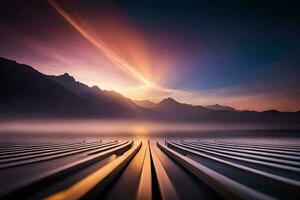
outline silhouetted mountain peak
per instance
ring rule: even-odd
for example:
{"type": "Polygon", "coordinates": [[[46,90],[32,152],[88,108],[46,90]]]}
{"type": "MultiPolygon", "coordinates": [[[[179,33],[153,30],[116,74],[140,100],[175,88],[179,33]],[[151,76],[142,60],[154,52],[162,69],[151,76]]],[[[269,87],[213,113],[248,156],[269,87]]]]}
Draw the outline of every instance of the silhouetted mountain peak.
{"type": "Polygon", "coordinates": [[[68,73],[64,73],[64,74],[57,76],[56,75],[57,78],[67,82],[76,82],[76,81],[72,75],[71,77],[68,73]]]}
{"type": "Polygon", "coordinates": [[[194,120],[201,117],[211,111],[210,109],[201,106],[197,106],[178,102],[172,98],[165,98],[158,104],[154,108],[156,111],[161,112],[164,117],[171,119],[177,119],[194,120]]]}
{"type": "Polygon", "coordinates": [[[97,86],[95,85],[90,88],[95,92],[101,92],[102,90],[97,86]]]}
{"type": "Polygon", "coordinates": [[[169,98],[165,98],[158,104],[161,105],[178,105],[182,104],[178,102],[172,98],[168,97],[169,98]]]}
{"type": "Polygon", "coordinates": [[[281,113],[279,111],[275,109],[270,109],[272,110],[266,110],[261,113],[268,113],[272,114],[281,113]]]}
{"type": "Polygon", "coordinates": [[[118,93],[114,91],[102,90],[96,85],[91,87],[80,82],[75,80],[73,77],[66,73],[60,76],[49,76],[51,79],[65,87],[72,92],[89,102],[93,105],[103,110],[108,111],[115,114],[124,115],[135,115],[136,111],[140,110],[141,108],[137,106],[134,102],[118,93]]]}
{"type": "Polygon", "coordinates": [[[221,111],[236,111],[236,109],[232,107],[228,106],[224,106],[219,104],[215,104],[213,105],[209,105],[205,107],[208,108],[212,110],[221,111]]]}
{"type": "Polygon", "coordinates": [[[72,91],[76,93],[97,92],[96,93],[102,92],[102,91],[99,87],[95,85],[91,87],[80,82],[76,80],[75,79],[75,78],[67,73],[64,73],[64,74],[57,76],[52,75],[48,76],[51,79],[67,88],[72,91]]]}

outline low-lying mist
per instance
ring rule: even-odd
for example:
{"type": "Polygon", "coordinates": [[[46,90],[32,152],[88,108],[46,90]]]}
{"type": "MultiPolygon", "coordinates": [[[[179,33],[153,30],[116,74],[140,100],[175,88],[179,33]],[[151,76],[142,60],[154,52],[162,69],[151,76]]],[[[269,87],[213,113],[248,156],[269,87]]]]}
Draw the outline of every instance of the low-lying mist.
{"type": "Polygon", "coordinates": [[[219,124],[191,123],[177,122],[165,122],[133,120],[82,120],[76,119],[78,120],[13,120],[0,122],[0,133],[3,134],[17,133],[28,134],[59,134],[82,135],[152,135],[161,134],[166,135],[170,133],[175,134],[189,132],[197,133],[198,132],[217,131],[244,130],[253,130],[282,129],[282,127],[269,126],[261,125],[219,124]]]}

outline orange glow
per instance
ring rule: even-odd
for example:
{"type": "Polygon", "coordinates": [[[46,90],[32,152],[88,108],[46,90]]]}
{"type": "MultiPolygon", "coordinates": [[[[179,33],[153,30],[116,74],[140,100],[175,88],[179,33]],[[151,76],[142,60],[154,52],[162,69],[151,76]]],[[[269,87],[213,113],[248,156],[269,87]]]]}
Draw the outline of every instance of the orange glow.
{"type": "MultiPolygon", "coordinates": [[[[170,73],[168,73],[168,66],[170,63],[170,59],[161,59],[161,65],[152,67],[149,56],[150,54],[147,50],[147,46],[141,35],[129,21],[125,19],[124,14],[120,17],[113,15],[114,11],[110,12],[104,11],[99,13],[96,19],[92,17],[87,13],[80,13],[75,11],[70,8],[66,8],[54,0],[47,0],[53,7],[63,18],[101,53],[106,58],[118,69],[130,77],[139,82],[139,83],[133,86],[127,87],[123,85],[115,86],[112,80],[109,88],[114,89],[126,96],[136,100],[141,100],[148,99],[152,101],[159,102],[162,98],[169,97],[174,97],[180,99],[181,97],[190,96],[189,92],[163,87],[160,83],[161,80],[166,80],[170,73]]],[[[154,60],[159,60],[160,58],[156,56],[154,60]]]]}
{"type": "Polygon", "coordinates": [[[147,127],[148,126],[146,126],[142,124],[137,123],[136,125],[133,125],[132,129],[132,133],[137,136],[140,136],[147,135],[149,131],[147,127]]]}
{"type": "Polygon", "coordinates": [[[80,23],[81,21],[76,19],[65,11],[57,2],[53,0],[48,1],[62,17],[86,39],[92,44],[108,59],[113,63],[115,67],[124,72],[131,77],[139,81],[147,86],[156,86],[146,75],[150,68],[148,63],[146,54],[144,50],[143,43],[136,34],[132,34],[133,32],[128,29],[129,24],[123,24],[116,21],[111,21],[111,16],[102,20],[100,18],[97,22],[102,26],[99,29],[100,31],[93,29],[94,26],[90,26],[88,22],[80,23]],[[128,32],[128,34],[124,34],[124,30],[128,32]]]}
{"type": "Polygon", "coordinates": [[[219,130],[232,130],[236,129],[240,130],[245,129],[255,129],[259,127],[251,125],[252,126],[234,125],[213,124],[199,123],[181,123],[159,122],[128,120],[81,120],[54,120],[36,121],[37,120],[29,121],[31,120],[20,121],[0,122],[0,134],[5,133],[12,133],[35,134],[48,134],[53,132],[62,134],[81,135],[85,134],[111,136],[111,134],[120,135],[124,135],[128,134],[136,137],[136,139],[147,139],[150,133],[153,135],[156,133],[161,133],[176,132],[181,133],[187,131],[194,131],[219,130]],[[129,130],[129,132],[124,132],[124,130],[129,130]]]}

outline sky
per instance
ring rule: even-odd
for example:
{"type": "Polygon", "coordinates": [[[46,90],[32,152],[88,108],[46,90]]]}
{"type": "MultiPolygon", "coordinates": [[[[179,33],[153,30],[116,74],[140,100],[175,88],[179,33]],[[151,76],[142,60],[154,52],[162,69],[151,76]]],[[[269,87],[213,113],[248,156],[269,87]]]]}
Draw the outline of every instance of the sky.
{"type": "Polygon", "coordinates": [[[167,97],[172,97],[181,102],[200,105],[222,104],[245,110],[255,110],[260,111],[274,109],[282,111],[300,111],[300,22],[299,5],[291,1],[232,1],[153,1],[140,1],[55,0],[42,1],[38,0],[2,0],[0,8],[0,56],[33,66],[42,73],[59,75],[67,72],[77,80],[91,86],[96,85],[105,90],[114,90],[132,99],[139,100],[147,99],[157,102],[167,97]]]}

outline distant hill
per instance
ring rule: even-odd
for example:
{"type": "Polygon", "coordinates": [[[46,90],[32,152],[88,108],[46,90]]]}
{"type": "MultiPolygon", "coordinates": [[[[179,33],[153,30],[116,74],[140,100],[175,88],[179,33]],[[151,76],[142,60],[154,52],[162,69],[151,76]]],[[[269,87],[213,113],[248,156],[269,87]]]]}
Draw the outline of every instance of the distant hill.
{"type": "Polygon", "coordinates": [[[135,100],[134,102],[139,106],[146,108],[154,108],[157,104],[148,100],[135,100]]]}
{"type": "Polygon", "coordinates": [[[232,107],[220,105],[218,104],[214,104],[216,105],[209,105],[205,107],[208,108],[212,110],[227,111],[235,111],[236,109],[232,107]]]}
{"type": "Polygon", "coordinates": [[[239,124],[237,123],[250,124],[259,124],[263,125],[268,124],[273,124],[279,126],[285,124],[293,124],[298,126],[299,128],[300,122],[300,112],[278,112],[280,111],[271,112],[267,111],[267,112],[245,111],[215,111],[207,114],[202,120],[204,122],[213,122],[228,123],[232,123],[239,124]]]}
{"type": "Polygon", "coordinates": [[[202,106],[196,106],[177,102],[177,101],[171,98],[165,98],[153,108],[153,109],[169,119],[173,119],[180,120],[180,119],[187,120],[194,120],[198,119],[202,117],[206,114],[210,112],[211,112],[211,110],[202,106]]]}
{"type": "MultiPolygon", "coordinates": [[[[192,122],[218,123],[243,124],[259,124],[263,125],[270,124],[274,124],[279,126],[289,124],[300,125],[300,112],[281,112],[274,110],[266,111],[262,112],[250,111],[240,111],[233,109],[228,109],[228,107],[224,107],[227,109],[216,110],[201,106],[195,105],[191,105],[178,102],[171,98],[164,99],[153,108],[159,115],[162,119],[167,120],[185,121],[192,122]]],[[[217,107],[221,108],[220,106],[217,107]]]]}

